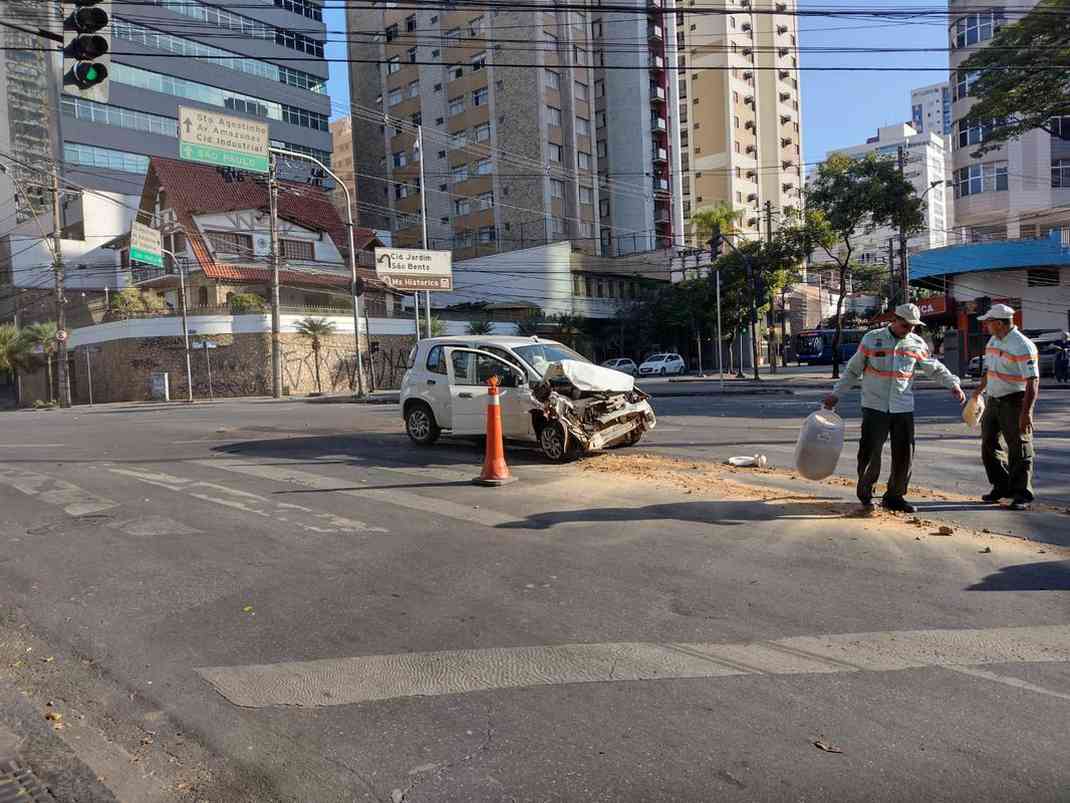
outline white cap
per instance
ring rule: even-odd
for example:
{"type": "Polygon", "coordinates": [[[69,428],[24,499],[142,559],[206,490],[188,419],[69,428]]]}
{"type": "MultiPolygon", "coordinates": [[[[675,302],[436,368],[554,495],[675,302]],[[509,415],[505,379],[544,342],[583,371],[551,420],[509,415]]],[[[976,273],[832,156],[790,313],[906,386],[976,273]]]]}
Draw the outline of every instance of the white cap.
{"type": "Polygon", "coordinates": [[[908,303],[898,306],[895,310],[895,315],[910,324],[915,325],[922,325],[920,308],[913,304],[908,303]]]}
{"type": "Polygon", "coordinates": [[[995,320],[1000,319],[1013,321],[1015,314],[1015,310],[1010,306],[1003,304],[994,304],[985,315],[978,317],[979,321],[995,320]]]}

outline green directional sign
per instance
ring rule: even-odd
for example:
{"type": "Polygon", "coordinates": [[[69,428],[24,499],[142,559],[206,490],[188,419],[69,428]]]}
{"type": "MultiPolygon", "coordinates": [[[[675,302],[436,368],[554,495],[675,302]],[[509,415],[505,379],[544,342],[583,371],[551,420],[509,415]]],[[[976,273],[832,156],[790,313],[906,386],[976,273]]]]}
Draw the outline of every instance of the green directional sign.
{"type": "Polygon", "coordinates": [[[148,264],[158,268],[163,268],[162,244],[160,232],[136,221],[132,223],[130,245],[130,261],[148,264]]]}
{"type": "Polygon", "coordinates": [[[262,122],[189,107],[179,107],[179,157],[184,160],[253,172],[268,173],[270,164],[268,125],[262,122]]]}

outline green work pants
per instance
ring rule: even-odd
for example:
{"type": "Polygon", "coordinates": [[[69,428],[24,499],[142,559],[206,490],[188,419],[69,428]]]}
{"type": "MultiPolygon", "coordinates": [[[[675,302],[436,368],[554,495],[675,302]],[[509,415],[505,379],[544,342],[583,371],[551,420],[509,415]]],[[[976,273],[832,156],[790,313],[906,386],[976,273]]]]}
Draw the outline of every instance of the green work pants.
{"type": "Polygon", "coordinates": [[[985,410],[982,419],[982,457],[987,476],[994,492],[1006,497],[1023,501],[1034,500],[1033,483],[1034,443],[1032,433],[1023,437],[1020,430],[1020,417],[1024,400],[1024,393],[1014,393],[1000,398],[987,397],[985,410]]]}

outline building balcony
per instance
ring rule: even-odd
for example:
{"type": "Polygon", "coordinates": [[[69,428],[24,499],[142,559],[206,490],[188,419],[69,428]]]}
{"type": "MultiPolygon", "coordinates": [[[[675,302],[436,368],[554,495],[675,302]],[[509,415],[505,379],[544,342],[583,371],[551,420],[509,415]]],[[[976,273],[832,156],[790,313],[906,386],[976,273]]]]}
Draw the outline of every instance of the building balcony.
{"type": "Polygon", "coordinates": [[[667,132],[667,122],[665,118],[659,117],[653,117],[651,120],[651,128],[653,132],[663,133],[667,132]]]}
{"type": "Polygon", "coordinates": [[[654,53],[650,53],[650,69],[659,71],[664,70],[665,64],[663,57],[654,53]]]}
{"type": "Polygon", "coordinates": [[[670,190],[670,181],[666,178],[658,177],[654,179],[654,186],[655,192],[662,193],[668,193],[670,190]]]}
{"type": "Polygon", "coordinates": [[[658,102],[663,103],[667,100],[666,91],[663,87],[655,85],[651,85],[651,102],[658,102]]]}
{"type": "Polygon", "coordinates": [[[655,164],[663,164],[668,162],[668,152],[666,148],[660,147],[653,148],[652,157],[655,164]]]}
{"type": "Polygon", "coordinates": [[[648,39],[659,41],[663,39],[663,29],[661,25],[650,24],[647,29],[648,39]]]}

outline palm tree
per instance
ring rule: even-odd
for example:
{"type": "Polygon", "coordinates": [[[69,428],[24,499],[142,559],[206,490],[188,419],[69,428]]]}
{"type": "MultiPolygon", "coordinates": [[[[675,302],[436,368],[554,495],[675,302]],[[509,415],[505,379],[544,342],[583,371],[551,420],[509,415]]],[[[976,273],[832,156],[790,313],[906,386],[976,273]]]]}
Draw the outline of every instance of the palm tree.
{"type": "Polygon", "coordinates": [[[742,219],[745,210],[735,208],[729,203],[722,201],[715,205],[703,208],[693,213],[691,217],[691,223],[697,246],[702,247],[706,245],[715,227],[719,227],[723,234],[730,234],[735,232],[737,225],[742,219]]]}
{"type": "Polygon", "coordinates": [[[317,393],[321,395],[322,391],[320,376],[320,355],[322,339],[334,334],[335,330],[335,324],[323,318],[318,319],[309,317],[299,321],[296,327],[299,334],[310,341],[314,356],[315,374],[317,393]]]}
{"type": "Polygon", "coordinates": [[[39,346],[46,358],[47,366],[48,392],[48,400],[50,404],[54,401],[53,390],[53,378],[52,359],[58,348],[57,334],[58,330],[56,322],[50,321],[31,324],[25,327],[20,334],[29,350],[39,346]]]}
{"type": "Polygon", "coordinates": [[[476,336],[489,335],[493,334],[494,326],[492,322],[488,319],[483,318],[471,321],[466,328],[466,334],[476,336]]]}
{"type": "Polygon", "coordinates": [[[19,386],[17,379],[19,372],[28,373],[33,370],[33,362],[30,350],[31,346],[21,332],[12,324],[0,325],[0,372],[10,372],[16,380],[16,390],[19,386]]]}
{"type": "Polygon", "coordinates": [[[446,323],[437,317],[431,317],[429,337],[440,337],[446,335],[446,323]]]}

